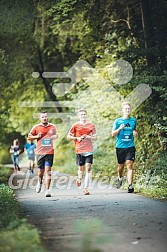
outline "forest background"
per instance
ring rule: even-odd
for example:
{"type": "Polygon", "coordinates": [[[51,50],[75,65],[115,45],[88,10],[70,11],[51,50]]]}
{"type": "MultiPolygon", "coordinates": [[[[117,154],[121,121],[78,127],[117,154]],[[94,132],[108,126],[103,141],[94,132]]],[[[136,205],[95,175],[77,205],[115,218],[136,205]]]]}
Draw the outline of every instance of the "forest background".
{"type": "Polygon", "coordinates": [[[97,125],[98,140],[95,144],[93,175],[99,173],[103,176],[116,176],[115,139],[111,137],[112,121],[122,113],[118,109],[121,99],[115,99],[115,93],[119,94],[124,98],[141,84],[148,84],[152,92],[150,96],[138,107],[134,110],[132,115],[137,119],[137,128],[139,135],[136,141],[137,155],[135,163],[135,178],[138,183],[138,189],[151,190],[153,186],[166,198],[167,182],[166,152],[167,146],[167,93],[166,89],[167,77],[167,20],[166,16],[167,10],[167,2],[163,0],[61,0],[41,0],[0,0],[0,83],[1,87],[0,108],[0,129],[1,133],[0,142],[0,163],[11,163],[9,149],[14,138],[18,138],[22,149],[22,155],[24,159],[23,150],[27,135],[34,124],[38,123],[37,115],[43,108],[49,112],[49,120],[57,125],[60,137],[56,144],[56,153],[54,163],[54,169],[73,174],[76,174],[75,156],[73,143],[69,143],[66,138],[69,128],[77,119],[76,110],[81,107],[88,108],[88,119],[97,125]],[[68,72],[73,77],[71,81],[69,76],[46,78],[45,72],[59,73],[68,72]],[[88,74],[88,69],[80,65],[76,67],[74,72],[69,72],[77,62],[89,64],[92,68],[93,74],[88,74]],[[112,66],[121,61],[121,65],[112,66]],[[55,83],[65,82],[61,86],[55,83]],[[122,76],[117,79],[117,74],[122,76]]]}

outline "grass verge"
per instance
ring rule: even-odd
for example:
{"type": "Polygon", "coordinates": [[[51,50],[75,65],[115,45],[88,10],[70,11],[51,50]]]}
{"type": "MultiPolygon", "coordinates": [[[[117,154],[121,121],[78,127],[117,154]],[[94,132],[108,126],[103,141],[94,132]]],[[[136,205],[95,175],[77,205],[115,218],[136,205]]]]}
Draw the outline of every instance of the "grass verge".
{"type": "Polygon", "coordinates": [[[42,244],[40,240],[40,236],[38,230],[33,226],[28,223],[26,219],[20,217],[20,210],[18,202],[16,197],[11,188],[7,184],[8,178],[10,174],[10,169],[0,166],[0,211],[1,215],[0,224],[0,252],[20,252],[22,251],[27,252],[31,251],[32,252],[47,252],[42,246],[42,244]]]}

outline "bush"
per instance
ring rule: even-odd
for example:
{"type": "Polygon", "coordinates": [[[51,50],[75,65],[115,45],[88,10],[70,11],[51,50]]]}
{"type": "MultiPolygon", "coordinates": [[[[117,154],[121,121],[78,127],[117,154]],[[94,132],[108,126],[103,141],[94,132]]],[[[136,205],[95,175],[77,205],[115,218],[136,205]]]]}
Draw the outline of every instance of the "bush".
{"type": "Polygon", "coordinates": [[[144,193],[153,197],[162,198],[166,198],[167,200],[167,169],[166,165],[167,161],[167,156],[166,152],[159,152],[147,161],[143,170],[141,170],[141,175],[139,175],[136,179],[136,187],[138,191],[144,193]]]}
{"type": "Polygon", "coordinates": [[[9,147],[6,147],[4,144],[2,149],[1,147],[0,150],[0,154],[1,152],[0,159],[0,163],[2,164],[7,163],[11,163],[11,157],[9,151],[9,147]]]}
{"type": "Polygon", "coordinates": [[[15,222],[11,222],[10,227],[8,227],[8,229],[0,233],[0,239],[1,243],[0,252],[11,252],[9,251],[16,252],[20,252],[24,251],[25,252],[34,252],[38,251],[39,252],[43,252],[45,251],[42,247],[40,243],[40,238],[37,229],[30,225],[25,222],[20,223],[17,221],[13,221],[15,222]],[[18,225],[17,229],[13,227],[16,226],[18,225]],[[9,228],[12,227],[11,229],[9,228]]]}
{"type": "Polygon", "coordinates": [[[6,184],[11,173],[11,169],[4,167],[0,166],[0,184],[5,183],[6,184]]]}
{"type": "MultiPolygon", "coordinates": [[[[31,251],[32,252],[43,252],[45,251],[42,247],[40,243],[40,237],[37,229],[35,228],[31,225],[27,223],[27,220],[19,218],[19,213],[20,211],[16,196],[15,195],[10,187],[4,184],[0,184],[0,211],[1,215],[0,224],[0,241],[1,245],[0,248],[0,252],[10,252],[8,251],[16,252],[20,252],[22,251],[27,252],[31,251]]],[[[7,181],[7,176],[6,179],[7,181]]]]}
{"type": "Polygon", "coordinates": [[[9,225],[10,222],[15,218],[16,218],[18,211],[18,205],[17,200],[11,188],[10,187],[3,184],[1,184],[0,187],[0,210],[1,214],[0,227],[1,229],[4,228],[9,225]]]}

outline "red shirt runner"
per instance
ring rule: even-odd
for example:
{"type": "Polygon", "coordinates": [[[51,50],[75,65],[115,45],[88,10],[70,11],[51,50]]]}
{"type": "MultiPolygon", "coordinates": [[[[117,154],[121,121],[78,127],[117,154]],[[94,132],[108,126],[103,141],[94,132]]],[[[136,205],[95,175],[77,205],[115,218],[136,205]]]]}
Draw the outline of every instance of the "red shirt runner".
{"type": "MultiPolygon", "coordinates": [[[[89,135],[95,135],[96,133],[96,129],[94,124],[90,122],[88,122],[85,124],[84,124],[80,122],[77,122],[73,124],[69,132],[75,137],[80,137],[84,134],[89,135]]],[[[74,140],[75,150],[77,154],[79,154],[87,152],[93,152],[93,145],[91,140],[86,138],[79,142],[76,140],[74,140]]]]}
{"type": "Polygon", "coordinates": [[[49,123],[45,126],[40,123],[40,124],[35,125],[31,130],[29,134],[34,136],[38,134],[38,133],[42,133],[42,137],[39,139],[37,139],[37,143],[36,154],[39,155],[54,154],[53,144],[53,140],[50,138],[57,133],[57,131],[55,125],[51,123],[49,123]]]}

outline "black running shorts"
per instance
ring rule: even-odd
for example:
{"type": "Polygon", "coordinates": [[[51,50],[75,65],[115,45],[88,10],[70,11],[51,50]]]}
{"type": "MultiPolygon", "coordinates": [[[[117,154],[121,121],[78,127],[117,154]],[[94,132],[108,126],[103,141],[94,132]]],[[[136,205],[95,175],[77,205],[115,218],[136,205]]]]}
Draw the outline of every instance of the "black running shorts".
{"type": "Polygon", "coordinates": [[[118,163],[118,164],[122,164],[125,163],[126,160],[130,160],[134,162],[135,158],[135,154],[136,150],[135,147],[131,147],[127,148],[116,148],[116,152],[118,163]]]}
{"type": "Polygon", "coordinates": [[[76,154],[76,163],[78,166],[82,166],[86,164],[87,163],[88,163],[92,164],[93,162],[93,155],[92,154],[88,156],[84,156],[80,154],[76,154]]]}
{"type": "Polygon", "coordinates": [[[46,165],[47,166],[52,167],[53,163],[53,156],[55,155],[51,154],[48,154],[44,155],[37,155],[37,165],[39,169],[44,169],[46,165]]]}

